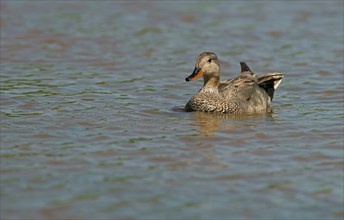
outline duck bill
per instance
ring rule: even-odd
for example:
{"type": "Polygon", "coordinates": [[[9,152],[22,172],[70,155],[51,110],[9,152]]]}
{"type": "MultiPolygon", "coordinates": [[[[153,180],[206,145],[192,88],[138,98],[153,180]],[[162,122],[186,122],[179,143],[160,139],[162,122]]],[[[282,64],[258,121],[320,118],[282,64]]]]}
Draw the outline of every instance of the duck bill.
{"type": "Polygon", "coordinates": [[[184,79],[187,81],[192,81],[196,80],[201,77],[204,73],[200,68],[195,67],[195,68],[192,74],[186,78],[184,79]]]}

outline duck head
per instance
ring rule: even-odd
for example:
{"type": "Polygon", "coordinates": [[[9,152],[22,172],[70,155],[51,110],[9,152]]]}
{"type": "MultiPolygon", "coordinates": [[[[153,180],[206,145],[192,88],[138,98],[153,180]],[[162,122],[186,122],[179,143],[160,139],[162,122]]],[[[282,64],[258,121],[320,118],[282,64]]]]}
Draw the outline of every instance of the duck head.
{"type": "Polygon", "coordinates": [[[196,80],[202,76],[204,77],[205,82],[209,80],[210,78],[215,77],[219,78],[220,74],[220,66],[219,61],[215,53],[209,52],[203,52],[198,56],[196,60],[196,64],[194,70],[191,75],[184,79],[187,81],[191,81],[196,80]]]}

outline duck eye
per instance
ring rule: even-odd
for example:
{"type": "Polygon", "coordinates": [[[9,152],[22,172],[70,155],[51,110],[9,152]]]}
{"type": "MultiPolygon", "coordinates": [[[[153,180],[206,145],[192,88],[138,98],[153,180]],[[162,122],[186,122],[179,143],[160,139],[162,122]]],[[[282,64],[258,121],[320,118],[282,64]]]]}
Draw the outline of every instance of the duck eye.
{"type": "Polygon", "coordinates": [[[211,63],[212,59],[208,59],[208,61],[206,62],[211,63]]]}

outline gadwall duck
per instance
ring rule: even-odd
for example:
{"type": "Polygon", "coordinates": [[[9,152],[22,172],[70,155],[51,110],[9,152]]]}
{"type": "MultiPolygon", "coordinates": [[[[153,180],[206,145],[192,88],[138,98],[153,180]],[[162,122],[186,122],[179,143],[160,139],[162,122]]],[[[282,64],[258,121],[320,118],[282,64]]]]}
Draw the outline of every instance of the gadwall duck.
{"type": "Polygon", "coordinates": [[[274,92],[285,75],[280,73],[270,73],[260,76],[253,73],[245,62],[240,62],[241,68],[241,72],[239,76],[231,80],[220,81],[220,63],[215,53],[209,52],[202,52],[197,58],[195,67],[193,73],[184,80],[188,81],[195,80],[203,76],[204,84],[197,94],[192,97],[185,106],[185,111],[196,111],[220,113],[239,114],[251,114],[268,112],[270,110],[269,106],[273,98],[274,92]]]}

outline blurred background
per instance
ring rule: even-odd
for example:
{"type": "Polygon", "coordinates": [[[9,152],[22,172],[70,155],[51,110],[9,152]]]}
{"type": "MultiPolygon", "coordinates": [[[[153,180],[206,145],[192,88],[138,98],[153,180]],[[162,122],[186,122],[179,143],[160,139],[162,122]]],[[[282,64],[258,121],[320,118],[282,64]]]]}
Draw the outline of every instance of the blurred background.
{"type": "Polygon", "coordinates": [[[0,2],[1,66],[0,90],[1,106],[1,219],[57,219],[68,218],[91,219],[107,218],[116,219],[251,219],[263,218],[286,219],[340,219],[344,218],[343,201],[343,187],[344,78],[343,1],[10,1],[4,0],[0,2]],[[203,85],[202,80],[186,83],[184,78],[192,72],[197,55],[205,50],[218,54],[222,69],[222,79],[230,79],[240,72],[239,61],[246,61],[252,70],[258,74],[270,72],[284,72],[285,78],[275,93],[272,114],[246,117],[183,112],[184,105],[203,85]]]}

